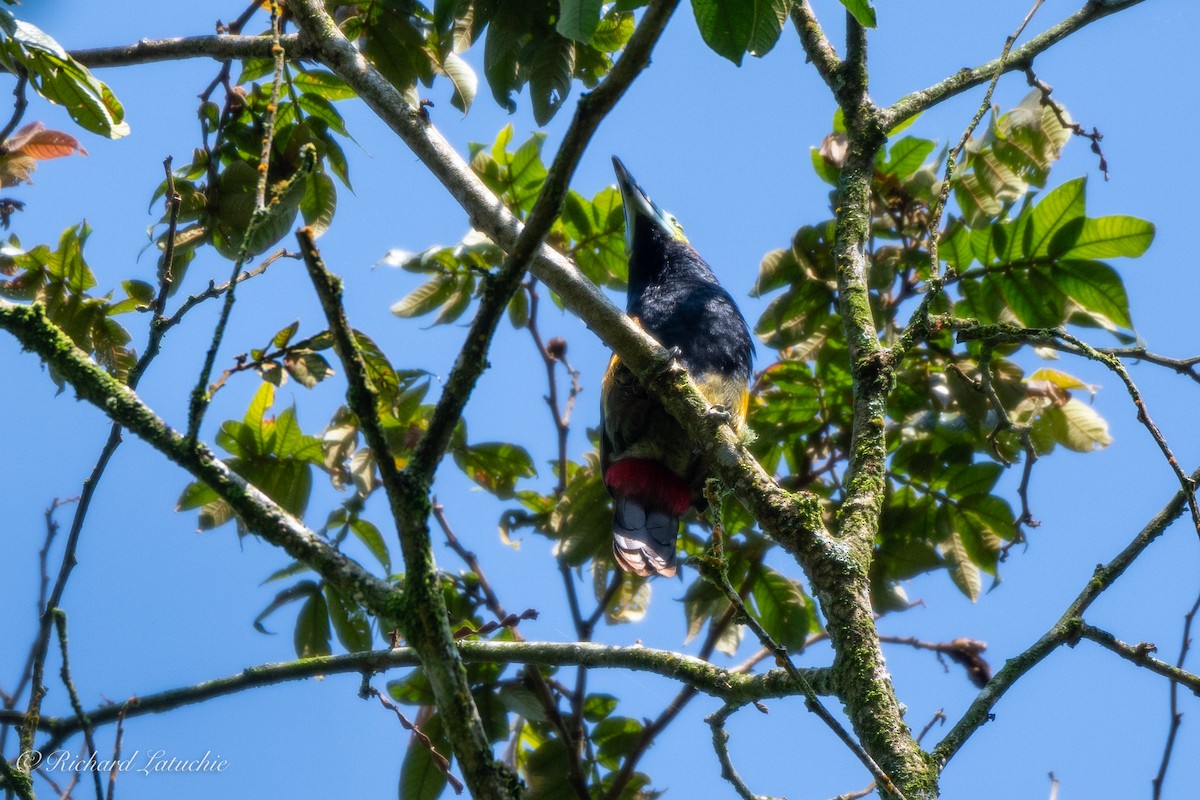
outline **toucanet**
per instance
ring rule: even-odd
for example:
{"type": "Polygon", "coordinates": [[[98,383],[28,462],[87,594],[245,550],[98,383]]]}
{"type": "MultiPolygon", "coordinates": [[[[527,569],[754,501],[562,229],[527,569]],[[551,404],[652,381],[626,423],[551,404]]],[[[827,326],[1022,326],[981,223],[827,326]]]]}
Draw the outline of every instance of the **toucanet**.
{"type": "MultiPolygon", "coordinates": [[[[624,208],[626,248],[630,259],[626,313],[661,344],[672,350],[711,404],[726,411],[734,428],[740,428],[746,414],[753,348],[746,322],[729,293],[720,286],[710,267],[690,245],[675,217],[663,212],[637,184],[619,159],[612,157],[624,208]]],[[[691,506],[702,512],[706,506],[703,489],[711,467],[680,425],[614,354],[602,382],[600,452],[604,481],[613,501],[613,552],[620,567],[641,576],[676,574],[676,547],[680,518],[691,506]]]]}

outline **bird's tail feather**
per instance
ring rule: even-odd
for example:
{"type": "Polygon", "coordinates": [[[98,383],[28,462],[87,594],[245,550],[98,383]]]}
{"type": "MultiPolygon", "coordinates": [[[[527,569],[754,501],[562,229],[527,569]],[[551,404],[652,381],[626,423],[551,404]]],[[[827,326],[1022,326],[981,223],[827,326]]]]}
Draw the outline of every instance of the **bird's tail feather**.
{"type": "Polygon", "coordinates": [[[647,509],[637,499],[619,494],[613,500],[613,551],[616,559],[623,569],[644,577],[656,574],[666,577],[673,577],[676,573],[676,543],[679,527],[679,516],[665,510],[647,509]]]}

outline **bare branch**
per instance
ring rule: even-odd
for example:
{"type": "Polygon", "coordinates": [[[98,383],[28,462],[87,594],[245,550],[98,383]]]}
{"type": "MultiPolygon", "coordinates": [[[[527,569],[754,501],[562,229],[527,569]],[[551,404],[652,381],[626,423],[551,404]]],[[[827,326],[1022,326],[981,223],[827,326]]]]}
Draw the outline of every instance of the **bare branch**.
{"type": "Polygon", "coordinates": [[[497,774],[489,742],[451,631],[431,546],[428,523],[429,503],[427,476],[398,468],[378,412],[378,403],[359,344],[344,312],[341,281],[326,269],[315,246],[312,229],[305,227],[296,232],[304,260],[329,326],[335,350],[343,366],[347,381],[346,397],[349,408],[356,416],[381,477],[405,561],[404,611],[399,620],[405,634],[418,653],[444,718],[455,720],[446,725],[448,736],[473,794],[487,799],[508,797],[505,776],[497,774]]]}
{"type": "Polygon", "coordinates": [[[957,144],[948,154],[945,172],[938,195],[931,206],[927,228],[929,245],[931,289],[922,302],[922,308],[927,310],[932,299],[939,293],[941,284],[938,250],[941,234],[940,227],[942,216],[950,195],[951,183],[960,157],[973,133],[991,107],[991,98],[1005,67],[1012,47],[1045,0],[1036,0],[1014,33],[1007,37],[984,96],[974,116],[964,131],[957,144]]]}
{"type": "Polygon", "coordinates": [[[725,723],[729,716],[741,707],[727,704],[721,709],[704,719],[711,726],[713,746],[722,768],[721,776],[732,785],[739,796],[746,800],[778,800],[766,796],[756,795],[750,790],[734,767],[728,748],[729,735],[725,728],[725,723]]]}
{"type": "MultiPolygon", "coordinates": [[[[60,677],[68,693],[69,700],[84,736],[86,747],[91,754],[99,756],[95,743],[93,726],[84,710],[71,674],[67,632],[67,616],[59,607],[51,610],[57,634],[61,658],[60,677]]],[[[97,800],[104,800],[104,794],[98,770],[91,770],[94,781],[97,800]]]]}
{"type": "Polygon", "coordinates": [[[1138,4],[1143,0],[1087,0],[1081,9],[1011,52],[1002,65],[999,58],[973,68],[962,70],[934,85],[905,96],[883,112],[889,130],[907,119],[945,100],[990,80],[1001,65],[1004,72],[1026,68],[1035,57],[1090,23],[1138,4]]]}
{"type": "MultiPolygon", "coordinates": [[[[1171,758],[1177,733],[1182,721],[1182,714],[1178,709],[1178,682],[1172,681],[1170,688],[1170,701],[1169,708],[1170,718],[1168,734],[1158,772],[1152,782],[1153,790],[1153,800],[1160,800],[1162,787],[1171,758]]],[[[1196,601],[1185,616],[1180,654],[1176,663],[1177,668],[1182,669],[1191,644],[1190,630],[1200,606],[1200,595],[1196,601]]]]}
{"type": "MultiPolygon", "coordinates": [[[[127,45],[71,51],[71,55],[76,61],[90,68],[120,67],[191,58],[210,58],[223,60],[262,59],[273,58],[273,45],[272,36],[248,36],[223,34],[218,35],[156,39],[146,39],[127,45]]],[[[311,57],[311,50],[304,45],[299,34],[280,35],[279,43],[291,60],[311,57]]]]}
{"type": "MultiPolygon", "coordinates": [[[[754,677],[723,669],[697,658],[672,651],[639,646],[613,646],[590,643],[463,641],[456,643],[465,663],[518,664],[545,666],[587,666],[591,668],[620,669],[655,674],[696,687],[700,691],[733,703],[745,703],[763,699],[795,696],[800,690],[791,677],[781,668],[754,677]]],[[[396,648],[250,666],[231,676],[206,681],[194,685],[141,696],[130,702],[125,715],[129,718],[159,713],[256,688],[325,675],[380,672],[401,667],[419,666],[420,662],[413,647],[396,648]]],[[[76,716],[41,716],[36,728],[61,740],[80,731],[80,723],[76,716]]],[[[832,692],[833,677],[828,669],[812,668],[799,671],[814,690],[826,695],[832,692]]],[[[122,712],[120,706],[106,704],[86,711],[87,718],[97,727],[114,723],[122,712]]],[[[0,709],[0,723],[19,723],[24,717],[23,712],[0,709]]]]}
{"type": "Polygon", "coordinates": [[[1112,634],[1084,622],[1080,624],[1078,631],[1080,637],[1091,640],[1131,662],[1170,679],[1174,683],[1184,685],[1200,697],[1200,675],[1193,674],[1155,658],[1149,655],[1157,650],[1155,645],[1144,642],[1132,646],[1118,639],[1112,634]]]}
{"type": "Polygon", "coordinates": [[[835,94],[837,93],[837,77],[843,63],[826,36],[808,0],[802,0],[791,7],[790,16],[800,38],[808,60],[813,63],[821,77],[835,94]]]}
{"type": "MultiPolygon", "coordinates": [[[[1105,565],[1098,566],[1092,578],[1049,631],[1022,653],[1007,660],[1004,666],[980,692],[965,713],[933,750],[933,754],[943,767],[973,733],[989,719],[992,709],[1008,689],[1059,646],[1077,640],[1082,623],[1082,615],[1099,596],[1110,587],[1152,542],[1156,540],[1183,511],[1188,502],[1184,492],[1180,489],[1117,556],[1105,565]]],[[[1191,476],[1193,481],[1200,478],[1199,470],[1191,476]]]]}
{"type": "Polygon", "coordinates": [[[450,761],[437,750],[430,738],[416,725],[409,720],[401,711],[398,706],[377,689],[369,684],[364,676],[364,683],[362,694],[366,697],[374,697],[378,698],[383,707],[393,712],[404,729],[410,731],[419,745],[428,751],[434,763],[443,774],[445,778],[451,785],[456,795],[461,795],[465,785],[450,771],[450,761]]]}
{"type": "Polygon", "coordinates": [[[20,122],[28,105],[28,101],[26,97],[26,90],[28,77],[24,71],[18,73],[16,86],[13,91],[14,99],[14,111],[9,120],[0,131],[0,149],[8,138],[16,129],[20,122]]]}
{"type": "Polygon", "coordinates": [[[736,620],[745,622],[755,634],[764,647],[773,652],[777,664],[782,667],[802,690],[806,700],[806,708],[818,716],[843,742],[866,767],[878,783],[894,796],[903,799],[903,795],[891,779],[831,713],[820,702],[814,690],[808,686],[804,677],[792,661],[786,649],[778,644],[747,609],[741,598],[729,582],[726,571],[726,563],[721,543],[722,531],[715,529],[712,536],[713,554],[694,561],[702,576],[724,593],[736,612],[736,620]]]}

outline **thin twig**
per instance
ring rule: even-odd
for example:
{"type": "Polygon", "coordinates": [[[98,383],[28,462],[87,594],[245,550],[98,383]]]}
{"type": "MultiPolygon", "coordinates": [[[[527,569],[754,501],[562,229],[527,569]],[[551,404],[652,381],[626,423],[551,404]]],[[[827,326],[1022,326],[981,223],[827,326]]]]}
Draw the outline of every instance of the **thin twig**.
{"type": "Polygon", "coordinates": [[[1143,347],[1114,348],[1098,348],[1098,352],[1115,357],[1132,359],[1170,368],[1179,374],[1189,377],[1195,382],[1200,383],[1200,371],[1196,370],[1200,362],[1200,356],[1178,359],[1149,352],[1143,347]]]}
{"type": "Polygon", "coordinates": [[[26,96],[27,74],[24,70],[17,70],[17,82],[13,90],[14,100],[14,111],[8,122],[0,132],[0,148],[2,148],[9,136],[15,131],[21,120],[28,105],[26,96]]]}
{"type": "MultiPolygon", "coordinates": [[[[683,710],[699,694],[696,686],[687,684],[670,700],[657,717],[645,725],[637,741],[626,755],[621,767],[602,800],[618,800],[634,774],[638,764],[659,734],[674,721],[683,710]]],[[[720,617],[710,620],[708,632],[696,657],[705,662],[709,661],[726,631],[735,622],[736,608],[731,604],[720,617]]],[[[752,588],[752,580],[761,561],[757,561],[751,564],[745,579],[738,590],[739,597],[745,596],[752,588]]],[[[746,673],[753,663],[747,661],[746,673]]]]}
{"type": "Polygon", "coordinates": [[[435,765],[443,774],[445,778],[451,785],[456,795],[461,795],[464,788],[463,784],[450,770],[449,760],[437,750],[427,734],[416,725],[406,718],[398,706],[377,689],[367,683],[364,675],[364,682],[363,693],[365,697],[376,697],[385,708],[393,712],[405,730],[412,732],[414,739],[419,745],[427,750],[435,765]]]}
{"type": "MultiPolygon", "coordinates": [[[[1168,527],[1183,511],[1187,504],[1186,494],[1181,488],[1143,528],[1124,549],[1106,564],[1097,567],[1092,577],[1054,625],[1024,652],[1007,660],[1005,664],[979,693],[965,713],[933,750],[933,755],[943,767],[979,727],[989,720],[992,709],[1009,688],[1061,645],[1077,640],[1082,626],[1082,615],[1168,527]]],[[[1199,470],[1191,476],[1193,481],[1200,479],[1199,470]]]]}
{"type": "Polygon", "coordinates": [[[1050,108],[1061,126],[1075,135],[1089,140],[1091,151],[1099,157],[1099,168],[1104,176],[1104,180],[1108,181],[1110,177],[1107,161],[1100,146],[1103,136],[1095,126],[1089,134],[1082,125],[1069,119],[1064,107],[1050,96],[1054,88],[1038,78],[1031,64],[1025,68],[1026,79],[1029,85],[1039,91],[1041,95],[1041,104],[1050,108]]]}
{"type": "Polygon", "coordinates": [[[938,250],[941,234],[940,229],[941,219],[949,198],[951,186],[958,160],[976,128],[991,108],[991,98],[1001,76],[1004,72],[1009,54],[1013,46],[1044,1],[1036,0],[1014,33],[1007,37],[995,67],[983,99],[973,117],[954,148],[948,153],[945,173],[940,190],[929,211],[928,234],[930,262],[930,296],[939,293],[941,283],[938,250]]]}
{"type": "Polygon", "coordinates": [[[1077,631],[1078,637],[1093,641],[1129,661],[1167,678],[1174,684],[1180,684],[1190,688],[1195,695],[1200,696],[1200,676],[1186,671],[1155,658],[1151,654],[1157,651],[1157,646],[1143,641],[1137,645],[1131,645],[1116,638],[1113,634],[1081,621],[1077,631]]]}
{"type": "MultiPolygon", "coordinates": [[[[71,674],[70,667],[67,631],[67,616],[60,608],[54,608],[52,612],[57,633],[61,656],[60,677],[68,693],[70,704],[80,725],[88,752],[98,757],[99,754],[95,744],[93,727],[84,710],[71,674]]],[[[94,781],[97,800],[104,800],[104,794],[98,770],[92,769],[91,771],[94,781]]]]}
{"type": "MultiPolygon", "coordinates": [[[[235,300],[238,279],[248,258],[252,238],[269,215],[266,194],[281,84],[283,79],[283,65],[286,55],[280,41],[279,17],[280,11],[277,0],[271,0],[272,36],[272,54],[275,64],[271,98],[264,126],[260,161],[258,165],[258,178],[255,207],[237,253],[224,297],[224,302],[197,382],[191,393],[188,416],[187,439],[195,443],[206,411],[211,401],[211,390],[208,385],[235,300]]],[[[222,68],[222,76],[228,75],[228,61],[222,68]]],[[[210,170],[217,160],[210,155],[210,170]]],[[[231,94],[227,93],[226,107],[228,111],[231,94]]],[[[295,181],[299,175],[294,175],[289,180],[295,181]]]]}
{"type": "MultiPolygon", "coordinates": [[[[1036,56],[1093,22],[1141,3],[1143,0],[1086,0],[1080,9],[1011,52],[1006,60],[1004,71],[1020,69],[1032,62],[1036,56]]],[[[884,112],[889,129],[947,99],[991,80],[997,69],[997,59],[973,68],[963,69],[933,85],[909,94],[899,100],[884,112]]]]}
{"type": "Polygon", "coordinates": [[[721,542],[722,532],[716,528],[712,537],[713,549],[712,556],[696,560],[696,564],[702,575],[724,593],[738,613],[738,621],[744,621],[756,635],[761,643],[775,655],[776,663],[785,670],[805,696],[807,709],[815,714],[835,733],[868,770],[879,784],[894,796],[903,800],[903,795],[891,779],[820,701],[813,688],[792,661],[785,647],[778,644],[762,626],[747,610],[741,598],[729,582],[726,571],[726,562],[721,542]]]}
{"type": "MultiPolygon", "coordinates": [[[[211,280],[208,287],[204,290],[187,298],[176,312],[169,317],[165,317],[162,326],[164,332],[178,324],[191,309],[205,301],[219,297],[226,293],[231,285],[228,281],[218,286],[211,280]]],[[[241,272],[237,275],[233,286],[262,274],[273,264],[281,258],[300,260],[300,254],[287,251],[286,248],[281,248],[264,259],[253,269],[241,272]]]]}
{"type": "Polygon", "coordinates": [[[182,201],[182,197],[176,189],[172,167],[173,157],[167,156],[163,163],[167,183],[166,200],[168,211],[168,227],[165,237],[163,253],[161,257],[158,278],[159,287],[153,306],[153,318],[156,323],[161,325],[164,314],[167,299],[173,283],[173,264],[178,222],[182,201]]]}
{"type": "MultiPolygon", "coordinates": [[[[568,756],[568,771],[572,787],[581,800],[588,800],[588,793],[579,752],[579,745],[582,739],[582,723],[569,727],[563,717],[540,669],[525,670],[526,678],[534,695],[538,697],[549,720],[559,732],[568,756]]],[[[461,544],[446,517],[444,507],[433,498],[432,514],[447,538],[447,543],[455,553],[459,555],[477,577],[487,607],[497,619],[493,629],[501,626],[510,627],[516,641],[525,641],[524,636],[514,627],[521,618],[537,618],[537,612],[529,609],[519,617],[506,611],[491,586],[476,555],[461,544]]],[[[490,631],[486,625],[471,633],[482,634],[490,631]]],[[[582,698],[577,702],[582,708],[582,698]]]]}
{"type": "Polygon", "coordinates": [[[125,715],[132,702],[136,702],[131,700],[121,705],[121,709],[116,718],[116,729],[113,752],[112,763],[108,778],[106,800],[113,800],[115,793],[115,784],[120,771],[120,756],[123,745],[125,715]]]}
{"type": "Polygon", "coordinates": [[[958,342],[977,340],[993,344],[1012,343],[1044,345],[1101,363],[1120,378],[1137,410],[1137,418],[1158,446],[1185,494],[1195,531],[1200,537],[1200,508],[1196,496],[1196,479],[1185,473],[1160,430],[1151,417],[1140,391],[1120,359],[1095,348],[1061,328],[1043,329],[1022,328],[1005,324],[984,325],[972,320],[954,320],[949,323],[958,331],[958,342]]]}
{"type": "MultiPolygon", "coordinates": [[[[1169,721],[1168,734],[1158,772],[1152,782],[1153,790],[1153,800],[1160,800],[1162,787],[1173,752],[1173,748],[1182,719],[1182,714],[1178,709],[1178,683],[1173,681],[1170,686],[1169,721]]],[[[1182,641],[1176,667],[1182,669],[1191,644],[1190,632],[1193,621],[1200,609],[1200,595],[1184,618],[1182,641]]]]}
{"type": "Polygon", "coordinates": [[[731,714],[738,710],[742,706],[728,704],[704,719],[711,727],[713,747],[721,767],[721,777],[731,784],[739,796],[745,800],[776,800],[767,796],[757,795],[750,790],[736,770],[732,762],[728,747],[729,735],[725,728],[725,722],[731,714]]]}

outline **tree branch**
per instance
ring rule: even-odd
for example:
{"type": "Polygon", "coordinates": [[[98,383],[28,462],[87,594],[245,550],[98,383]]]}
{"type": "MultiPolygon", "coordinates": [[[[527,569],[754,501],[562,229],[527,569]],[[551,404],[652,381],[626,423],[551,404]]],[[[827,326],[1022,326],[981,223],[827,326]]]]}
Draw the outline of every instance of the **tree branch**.
{"type": "MultiPolygon", "coordinates": [[[[1178,709],[1178,683],[1172,682],[1170,689],[1169,712],[1170,716],[1167,740],[1165,744],[1158,772],[1152,781],[1153,791],[1153,800],[1160,800],[1162,788],[1171,759],[1177,734],[1182,720],[1182,714],[1178,709]]],[[[1191,629],[1193,621],[1200,610],[1200,597],[1199,595],[1190,610],[1185,614],[1181,647],[1176,667],[1182,669],[1191,645],[1191,629]]]]}
{"type": "Polygon", "coordinates": [[[260,491],[231,470],[202,443],[190,443],[155,414],[131,389],[93,363],[46,315],[40,305],[24,306],[0,301],[0,328],[12,334],[23,346],[54,367],[75,390],[78,397],[98,407],[114,421],[212,488],[220,498],[226,501],[253,531],[306,564],[378,615],[387,615],[398,592],[391,584],[377,578],[333,548],[260,491]]]}
{"type": "MultiPolygon", "coordinates": [[[[267,59],[273,57],[273,43],[271,35],[251,36],[222,34],[215,35],[158,39],[144,39],[133,44],[71,51],[71,56],[80,63],[90,68],[120,67],[191,58],[211,58],[221,60],[267,59]]],[[[313,56],[298,34],[285,34],[280,37],[280,44],[290,59],[305,59],[313,56]]]]}
{"type": "Polygon", "coordinates": [[[973,68],[965,68],[934,85],[905,96],[882,112],[885,128],[890,130],[902,122],[947,99],[988,81],[1001,67],[1003,72],[1023,69],[1030,65],[1036,56],[1090,23],[1138,4],[1143,0],[1087,0],[1081,9],[1011,52],[1006,59],[995,59],[973,68]]]}
{"type": "MultiPolygon", "coordinates": [[[[487,365],[487,352],[496,328],[513,294],[518,291],[525,272],[536,253],[545,248],[543,241],[557,218],[576,167],[597,128],[641,71],[648,65],[651,53],[679,0],[655,0],[649,7],[617,63],[595,90],[581,97],[574,115],[528,218],[513,242],[505,248],[508,255],[497,273],[490,278],[479,310],[444,390],[432,414],[428,429],[413,453],[411,469],[429,479],[443,455],[475,384],[487,365]]],[[[350,44],[343,38],[325,40],[341,48],[350,44]]]]}
{"type": "Polygon", "coordinates": [[[818,73],[836,96],[838,89],[838,75],[843,63],[826,36],[808,0],[802,0],[791,7],[790,16],[809,61],[813,63],[818,73]]]}
{"type": "MultiPolygon", "coordinates": [[[[1055,624],[1040,639],[1019,655],[1006,661],[1004,666],[981,691],[964,714],[935,748],[932,753],[943,767],[979,727],[989,720],[992,709],[1008,689],[1059,646],[1079,639],[1083,612],[1124,573],[1136,558],[1178,518],[1187,504],[1186,492],[1179,490],[1118,555],[1107,564],[1097,567],[1092,578],[1055,624]]],[[[1191,476],[1193,481],[1200,478],[1199,470],[1191,476]]]]}
{"type": "Polygon", "coordinates": [[[1188,687],[1195,695],[1200,696],[1200,676],[1150,656],[1157,649],[1154,645],[1143,642],[1136,646],[1132,646],[1118,639],[1112,634],[1084,622],[1079,625],[1078,636],[1092,641],[1133,663],[1165,677],[1173,682],[1188,687]]]}
{"type": "Polygon", "coordinates": [[[447,733],[473,795],[482,798],[504,798],[512,795],[507,788],[515,783],[515,776],[500,774],[481,717],[472,696],[467,675],[453,637],[431,545],[428,520],[431,507],[426,476],[398,468],[378,412],[378,398],[371,387],[365,362],[344,310],[341,281],[327,270],[317,252],[311,229],[306,227],[296,232],[305,263],[329,325],[335,349],[347,376],[347,404],[356,417],[379,472],[399,538],[405,564],[403,602],[393,613],[418,654],[444,719],[453,720],[446,725],[447,733]]]}
{"type": "MultiPolygon", "coordinates": [[[[801,690],[781,668],[756,676],[739,674],[678,652],[638,646],[613,646],[590,643],[467,641],[457,643],[463,659],[467,663],[513,663],[542,666],[587,666],[591,668],[624,669],[655,674],[690,685],[728,702],[744,704],[762,699],[794,696],[801,690]]],[[[413,667],[421,663],[413,647],[398,648],[311,658],[248,667],[237,674],[188,686],[141,696],[129,704],[125,714],[127,718],[160,713],[255,688],[326,675],[381,672],[399,667],[413,667]]],[[[81,731],[80,721],[75,715],[62,717],[42,716],[36,728],[60,739],[81,731]]],[[[115,723],[121,712],[122,705],[106,704],[86,711],[86,716],[95,727],[115,723]]],[[[828,669],[813,668],[800,670],[805,680],[821,694],[831,694],[831,675],[828,669]]],[[[23,712],[0,710],[0,723],[14,723],[23,719],[23,712]]]]}
{"type": "Polygon", "coordinates": [[[722,778],[729,782],[740,797],[744,800],[783,800],[754,794],[745,783],[734,767],[728,748],[729,735],[725,728],[725,721],[741,707],[728,704],[705,719],[711,728],[713,747],[722,769],[721,774],[722,778]]]}
{"type": "Polygon", "coordinates": [[[959,342],[976,340],[995,343],[1000,342],[1044,345],[1098,362],[1117,375],[1124,385],[1137,411],[1137,419],[1147,430],[1159,448],[1185,493],[1196,533],[1200,537],[1200,505],[1196,497],[1196,478],[1188,476],[1183,470],[1161,432],[1151,417],[1140,391],[1119,358],[1100,351],[1061,328],[1047,329],[1028,329],[1006,324],[983,325],[976,321],[958,319],[950,323],[958,332],[957,337],[959,342]]]}

